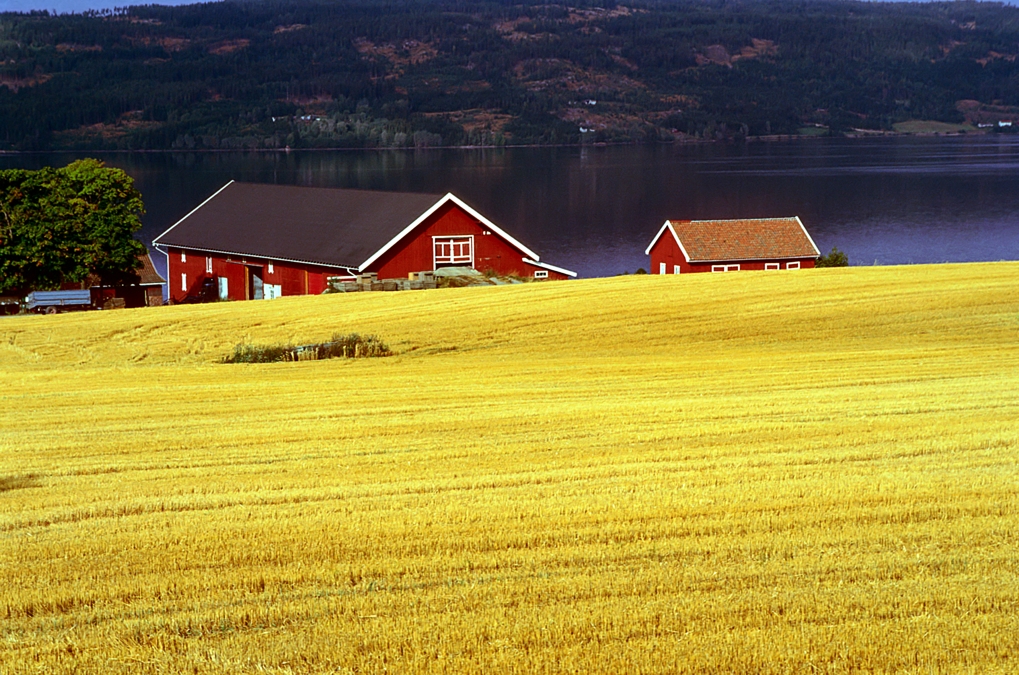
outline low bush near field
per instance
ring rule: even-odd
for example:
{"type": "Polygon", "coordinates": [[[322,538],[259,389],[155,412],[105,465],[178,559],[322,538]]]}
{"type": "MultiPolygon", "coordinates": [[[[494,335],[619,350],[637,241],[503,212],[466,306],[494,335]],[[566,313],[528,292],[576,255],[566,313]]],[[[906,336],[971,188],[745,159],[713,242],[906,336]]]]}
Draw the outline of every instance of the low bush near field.
{"type": "Polygon", "coordinates": [[[327,342],[304,345],[256,345],[240,344],[235,347],[232,354],[224,358],[223,363],[267,363],[338,358],[364,358],[389,356],[393,353],[379,337],[371,335],[365,336],[355,333],[344,335],[336,334],[327,342]]]}

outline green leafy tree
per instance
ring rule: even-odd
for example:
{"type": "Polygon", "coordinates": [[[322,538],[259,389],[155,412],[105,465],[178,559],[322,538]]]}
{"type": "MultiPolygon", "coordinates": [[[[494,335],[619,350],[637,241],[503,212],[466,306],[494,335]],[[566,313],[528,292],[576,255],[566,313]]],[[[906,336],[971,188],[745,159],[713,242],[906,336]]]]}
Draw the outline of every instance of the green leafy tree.
{"type": "Polygon", "coordinates": [[[133,186],[133,179],[120,169],[108,168],[97,159],[78,160],[63,168],[47,167],[37,171],[15,170],[0,171],[0,292],[57,288],[63,283],[98,282],[107,285],[136,282],[139,256],[147,249],[133,236],[141,227],[140,217],[144,211],[141,195],[133,186]]]}
{"type": "Polygon", "coordinates": [[[836,247],[833,247],[831,251],[826,255],[820,256],[817,260],[815,266],[819,268],[828,267],[845,267],[849,265],[848,256],[836,247]]]}

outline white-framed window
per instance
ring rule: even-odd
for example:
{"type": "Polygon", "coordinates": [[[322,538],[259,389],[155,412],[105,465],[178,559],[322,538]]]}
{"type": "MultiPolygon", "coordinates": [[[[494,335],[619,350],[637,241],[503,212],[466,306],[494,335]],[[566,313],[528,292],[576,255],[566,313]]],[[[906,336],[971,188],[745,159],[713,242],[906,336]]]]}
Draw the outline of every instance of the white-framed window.
{"type": "Polygon", "coordinates": [[[270,274],[274,274],[274,264],[271,262],[268,263],[268,268],[267,273],[270,274]]]}
{"type": "Polygon", "coordinates": [[[780,270],[781,268],[781,264],[779,263],[765,263],[765,270],[780,270]]]}
{"type": "Polygon", "coordinates": [[[462,265],[473,266],[473,236],[460,236],[458,237],[433,237],[433,259],[434,267],[447,266],[458,266],[462,265]]]}
{"type": "Polygon", "coordinates": [[[206,256],[206,273],[212,274],[213,269],[213,258],[210,256],[206,256]]]}
{"type": "Polygon", "coordinates": [[[185,263],[187,262],[186,253],[186,252],[182,250],[180,254],[180,262],[185,263]]]}
{"type": "Polygon", "coordinates": [[[721,265],[712,265],[711,272],[732,272],[740,270],[740,264],[723,264],[721,265]]]}
{"type": "Polygon", "coordinates": [[[787,269],[800,269],[800,264],[799,260],[794,262],[788,262],[786,266],[787,269]]]}
{"type": "Polygon", "coordinates": [[[538,270],[534,272],[534,278],[548,278],[548,271],[546,270],[538,270]]]}
{"type": "Polygon", "coordinates": [[[674,264],[673,267],[673,274],[680,274],[681,272],[680,266],[674,264]]]}
{"type": "Polygon", "coordinates": [[[187,290],[187,274],[182,272],[181,277],[181,290],[186,292],[187,290]]]}
{"type": "Polygon", "coordinates": [[[659,274],[661,275],[665,275],[666,273],[666,263],[662,262],[661,262],[659,266],[659,274]]]}

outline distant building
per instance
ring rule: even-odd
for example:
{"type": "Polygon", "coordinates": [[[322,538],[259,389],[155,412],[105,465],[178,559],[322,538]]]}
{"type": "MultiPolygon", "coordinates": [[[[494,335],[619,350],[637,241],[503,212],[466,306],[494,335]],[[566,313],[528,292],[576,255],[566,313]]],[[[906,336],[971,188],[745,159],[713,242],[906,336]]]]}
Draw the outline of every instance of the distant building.
{"type": "Polygon", "coordinates": [[[64,284],[62,288],[78,288],[91,290],[92,306],[111,308],[133,308],[149,306],[159,306],[163,304],[163,288],[166,282],[155,269],[149,254],[138,255],[141,266],[133,273],[138,280],[114,286],[107,286],[100,284],[98,277],[92,274],[83,284],[64,284]]]}
{"type": "Polygon", "coordinates": [[[154,246],[168,256],[169,297],[173,303],[197,298],[246,300],[321,293],[330,280],[353,280],[357,274],[376,273],[379,278],[407,278],[410,273],[458,265],[484,271],[542,279],[566,279],[577,274],[540,261],[537,254],[452,194],[433,195],[239,183],[231,181],[153,241],[154,246]]]}
{"type": "Polygon", "coordinates": [[[695,272],[725,272],[755,270],[778,270],[812,268],[820,255],[819,251],[798,217],[786,218],[726,220],[667,220],[644,252],[651,257],[651,274],[675,274],[695,272]]]}

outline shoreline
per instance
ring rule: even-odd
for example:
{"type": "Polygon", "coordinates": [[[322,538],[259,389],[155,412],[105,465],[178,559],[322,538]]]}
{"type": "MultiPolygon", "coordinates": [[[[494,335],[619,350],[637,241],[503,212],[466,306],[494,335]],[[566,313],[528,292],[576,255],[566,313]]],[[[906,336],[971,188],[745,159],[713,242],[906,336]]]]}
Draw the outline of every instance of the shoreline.
{"type": "Polygon", "coordinates": [[[444,150],[494,150],[517,149],[615,147],[658,146],[752,143],[778,143],[812,141],[824,139],[918,138],[951,138],[982,137],[1007,134],[997,134],[991,130],[947,132],[903,132],[876,130],[857,130],[856,132],[835,136],[829,135],[779,134],[718,139],[678,139],[671,141],[645,144],[622,142],[609,142],[542,144],[467,145],[442,145],[423,147],[355,147],[262,148],[138,149],[131,150],[117,149],[84,149],[62,148],[39,150],[0,150],[0,156],[12,156],[69,153],[137,154],[187,154],[276,153],[287,154],[295,152],[394,152],[444,150]]]}

